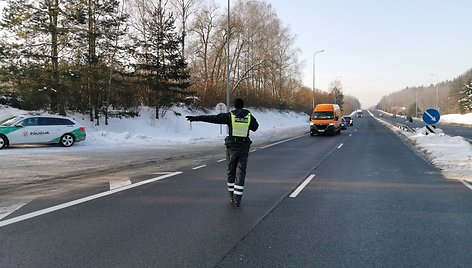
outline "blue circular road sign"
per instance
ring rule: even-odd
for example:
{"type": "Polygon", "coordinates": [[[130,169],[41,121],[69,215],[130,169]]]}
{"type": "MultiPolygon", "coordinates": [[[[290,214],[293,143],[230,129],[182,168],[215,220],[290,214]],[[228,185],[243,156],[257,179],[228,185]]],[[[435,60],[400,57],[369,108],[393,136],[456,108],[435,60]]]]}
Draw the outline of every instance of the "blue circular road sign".
{"type": "Polygon", "coordinates": [[[438,123],[440,118],[440,114],[438,110],[431,108],[429,109],[427,109],[423,114],[422,118],[425,123],[429,125],[432,125],[438,123]]]}

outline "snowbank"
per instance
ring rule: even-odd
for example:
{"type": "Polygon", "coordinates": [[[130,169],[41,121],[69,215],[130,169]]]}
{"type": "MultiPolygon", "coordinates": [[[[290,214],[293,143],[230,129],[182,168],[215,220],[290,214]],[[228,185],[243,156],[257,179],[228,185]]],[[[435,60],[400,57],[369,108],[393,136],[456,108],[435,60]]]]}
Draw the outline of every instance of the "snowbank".
{"type": "MultiPolygon", "coordinates": [[[[184,116],[206,114],[202,110],[193,111],[183,107],[173,107],[160,116],[159,120],[155,119],[155,109],[143,106],[139,111],[139,117],[130,118],[109,118],[109,124],[104,126],[104,119],[100,118],[100,125],[90,121],[87,115],[73,114],[68,115],[81,123],[86,127],[87,139],[76,145],[94,145],[90,148],[99,148],[103,146],[155,145],[160,146],[169,146],[181,144],[202,143],[216,140],[222,141],[226,135],[226,126],[201,122],[189,123],[184,116]]],[[[289,112],[283,112],[275,110],[248,108],[258,121],[260,126],[257,132],[251,132],[250,136],[256,140],[265,141],[278,140],[285,137],[291,137],[309,130],[309,116],[303,113],[289,112]]],[[[0,120],[19,114],[25,114],[28,112],[0,105],[0,120]]]]}

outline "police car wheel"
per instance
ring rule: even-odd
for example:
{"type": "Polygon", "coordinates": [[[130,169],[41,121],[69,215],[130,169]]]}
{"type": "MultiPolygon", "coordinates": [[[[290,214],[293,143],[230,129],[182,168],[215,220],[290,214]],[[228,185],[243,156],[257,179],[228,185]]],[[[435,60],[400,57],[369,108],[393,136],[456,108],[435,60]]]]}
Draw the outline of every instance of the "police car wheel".
{"type": "Polygon", "coordinates": [[[65,134],[61,137],[60,141],[61,145],[65,147],[69,147],[73,145],[75,140],[73,135],[69,134],[65,134]]]}
{"type": "Polygon", "coordinates": [[[6,147],[8,142],[7,143],[7,138],[5,136],[1,135],[0,136],[0,149],[2,149],[6,147]]]}

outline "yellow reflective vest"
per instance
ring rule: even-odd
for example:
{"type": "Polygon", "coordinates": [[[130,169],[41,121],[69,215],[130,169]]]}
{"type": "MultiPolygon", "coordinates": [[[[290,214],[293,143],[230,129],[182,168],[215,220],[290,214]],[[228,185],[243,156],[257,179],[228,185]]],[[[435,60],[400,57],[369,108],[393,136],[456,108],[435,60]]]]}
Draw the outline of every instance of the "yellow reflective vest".
{"type": "Polygon", "coordinates": [[[236,117],[231,111],[232,136],[237,137],[248,137],[249,128],[251,120],[251,115],[249,112],[244,118],[240,118],[236,117]]]}

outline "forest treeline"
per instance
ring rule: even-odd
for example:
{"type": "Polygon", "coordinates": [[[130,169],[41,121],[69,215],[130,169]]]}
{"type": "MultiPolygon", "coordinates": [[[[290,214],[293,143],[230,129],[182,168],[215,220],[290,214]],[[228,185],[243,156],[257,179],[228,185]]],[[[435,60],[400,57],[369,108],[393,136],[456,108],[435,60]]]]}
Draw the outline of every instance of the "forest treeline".
{"type": "Polygon", "coordinates": [[[429,108],[436,108],[443,114],[463,114],[472,112],[472,68],[463,74],[453,79],[440,82],[428,86],[408,87],[399,91],[383,96],[379,103],[377,104],[377,108],[391,113],[402,114],[413,116],[420,117],[425,110],[429,108]]]}
{"type": "Polygon", "coordinates": [[[341,81],[334,81],[328,91],[314,90],[302,85],[300,53],[294,45],[295,38],[283,24],[268,1],[236,1],[230,10],[229,31],[227,8],[219,6],[212,0],[38,0],[8,0],[0,26],[2,37],[0,43],[0,94],[4,103],[27,110],[43,109],[54,113],[65,114],[68,110],[90,114],[90,120],[96,120],[112,111],[132,112],[138,106],[156,107],[156,119],[166,108],[182,103],[192,106],[209,108],[220,102],[226,102],[227,82],[227,55],[230,74],[230,98],[241,97],[251,106],[311,112],[313,98],[316,103],[337,102],[348,112],[360,108],[360,102],[354,97],[343,95],[341,81]]]}

